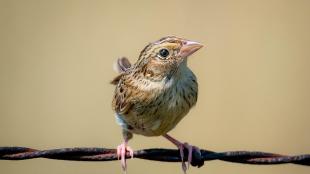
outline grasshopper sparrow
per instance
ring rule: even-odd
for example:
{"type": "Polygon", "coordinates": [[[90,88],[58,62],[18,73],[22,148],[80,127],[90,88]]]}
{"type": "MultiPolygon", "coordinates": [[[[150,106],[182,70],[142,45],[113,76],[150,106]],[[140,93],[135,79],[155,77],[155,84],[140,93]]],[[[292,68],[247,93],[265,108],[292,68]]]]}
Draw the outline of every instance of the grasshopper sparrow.
{"type": "Polygon", "coordinates": [[[182,143],[171,137],[167,133],[174,128],[196,103],[198,91],[198,86],[196,78],[193,72],[187,67],[187,58],[202,47],[200,43],[172,36],[168,36],[149,44],[142,50],[136,63],[131,65],[127,58],[121,58],[117,60],[115,68],[121,73],[110,83],[116,85],[115,93],[112,104],[113,108],[116,113],[116,119],[118,123],[122,128],[124,142],[118,146],[117,151],[118,156],[121,160],[123,170],[126,171],[126,152],[128,151],[131,157],[133,157],[133,151],[128,145],[128,140],[132,138],[134,133],[146,136],[163,136],[173,143],[179,148],[182,161],[182,168],[184,172],[190,166],[183,161],[184,153],[184,148],[188,148],[188,164],[192,159],[192,150],[200,150],[186,143],[182,143]]]}

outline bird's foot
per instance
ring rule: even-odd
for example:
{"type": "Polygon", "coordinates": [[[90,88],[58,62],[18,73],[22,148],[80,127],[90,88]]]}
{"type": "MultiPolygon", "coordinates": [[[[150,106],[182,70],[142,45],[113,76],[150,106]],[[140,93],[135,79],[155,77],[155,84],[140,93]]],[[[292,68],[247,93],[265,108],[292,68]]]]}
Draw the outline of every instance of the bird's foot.
{"type": "Polygon", "coordinates": [[[182,162],[182,169],[185,174],[186,172],[189,168],[192,162],[193,156],[193,152],[196,151],[200,153],[200,149],[198,147],[194,146],[191,145],[185,142],[186,143],[181,143],[177,145],[179,149],[182,162]],[[184,152],[186,149],[188,153],[187,160],[187,165],[186,162],[184,160],[184,152]]]}
{"type": "MultiPolygon", "coordinates": [[[[177,146],[180,152],[180,156],[182,161],[182,169],[185,174],[189,167],[192,163],[193,157],[193,153],[199,154],[200,156],[200,149],[198,147],[194,146],[191,145],[185,142],[186,143],[183,143],[177,140],[170,136],[170,135],[167,134],[163,136],[168,139],[170,141],[177,146]],[[188,153],[187,160],[187,165],[186,162],[184,160],[184,154],[185,149],[188,153]]],[[[198,167],[202,166],[199,163],[198,167]]],[[[203,166],[203,163],[202,164],[203,166]]]]}
{"type": "Polygon", "coordinates": [[[125,142],[121,144],[117,147],[117,155],[118,159],[122,160],[121,161],[121,165],[124,172],[126,173],[127,167],[126,159],[126,155],[127,151],[128,151],[131,158],[133,158],[133,155],[134,153],[131,147],[127,146],[127,142],[125,142]]]}

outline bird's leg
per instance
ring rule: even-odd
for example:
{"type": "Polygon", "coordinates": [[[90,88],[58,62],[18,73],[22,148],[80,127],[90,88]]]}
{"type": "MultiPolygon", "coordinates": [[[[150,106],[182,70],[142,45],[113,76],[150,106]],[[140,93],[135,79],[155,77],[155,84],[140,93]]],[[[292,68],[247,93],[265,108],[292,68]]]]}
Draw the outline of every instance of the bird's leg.
{"type": "Polygon", "coordinates": [[[133,156],[134,152],[133,152],[132,148],[127,145],[130,138],[132,138],[132,134],[128,132],[125,130],[123,130],[124,142],[117,147],[117,155],[118,159],[122,160],[121,161],[121,165],[124,172],[126,173],[127,167],[126,158],[126,154],[128,150],[129,153],[131,158],[133,158],[133,156]]]}
{"type": "Polygon", "coordinates": [[[178,147],[180,152],[180,156],[182,161],[182,169],[185,174],[187,172],[185,171],[189,168],[191,161],[192,163],[192,158],[193,150],[195,150],[199,152],[200,152],[200,149],[198,147],[194,146],[191,145],[185,142],[186,143],[183,143],[179,141],[167,134],[163,135],[163,136],[178,147]],[[188,151],[188,163],[186,166],[186,163],[184,161],[184,149],[185,147],[188,151]]]}

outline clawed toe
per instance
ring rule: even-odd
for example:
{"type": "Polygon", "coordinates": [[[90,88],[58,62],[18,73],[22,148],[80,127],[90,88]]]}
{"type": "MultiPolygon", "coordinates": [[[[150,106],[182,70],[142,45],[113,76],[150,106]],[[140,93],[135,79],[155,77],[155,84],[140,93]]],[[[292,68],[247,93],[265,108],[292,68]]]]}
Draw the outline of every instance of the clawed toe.
{"type": "MultiPolygon", "coordinates": [[[[193,150],[194,152],[198,152],[200,155],[200,149],[198,147],[190,145],[187,143],[182,143],[174,138],[167,134],[163,135],[163,136],[174,144],[179,148],[181,160],[182,162],[182,169],[185,174],[188,168],[189,170],[189,167],[192,163],[194,166],[198,166],[199,167],[203,165],[203,161],[198,163],[197,165],[196,163],[194,164],[192,162],[193,154],[193,150]],[[186,147],[188,154],[187,159],[187,164],[185,163],[184,158],[184,150],[186,147]]],[[[194,157],[196,157],[196,154],[198,153],[194,153],[194,157]]],[[[196,161],[197,160],[193,161],[196,162],[196,161]]]]}
{"type": "Polygon", "coordinates": [[[191,164],[193,156],[193,151],[197,151],[200,152],[200,149],[198,147],[194,146],[191,145],[187,143],[183,143],[182,145],[182,143],[178,145],[179,151],[180,149],[180,154],[182,162],[182,169],[185,174],[186,172],[189,168],[189,167],[191,164]],[[188,153],[187,160],[187,164],[185,163],[184,158],[184,149],[186,148],[188,153]]]}
{"type": "Polygon", "coordinates": [[[127,168],[126,157],[126,152],[128,151],[132,159],[134,154],[134,153],[131,147],[127,146],[127,143],[123,143],[117,147],[117,158],[121,160],[121,165],[124,172],[126,173],[127,168]]]}
{"type": "Polygon", "coordinates": [[[193,159],[193,154],[194,152],[198,152],[200,155],[200,149],[198,147],[190,145],[191,144],[185,143],[184,142],[184,146],[187,148],[188,152],[188,162],[187,166],[189,167],[187,167],[188,169],[191,164],[193,159]]]}

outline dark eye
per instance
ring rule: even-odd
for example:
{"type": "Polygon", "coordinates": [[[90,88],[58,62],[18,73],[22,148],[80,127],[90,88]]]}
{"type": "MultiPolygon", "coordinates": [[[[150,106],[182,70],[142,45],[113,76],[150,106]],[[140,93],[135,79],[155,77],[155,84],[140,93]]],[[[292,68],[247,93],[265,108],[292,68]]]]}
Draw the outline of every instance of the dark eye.
{"type": "Polygon", "coordinates": [[[165,58],[167,58],[169,55],[169,51],[166,49],[162,49],[158,51],[160,52],[159,53],[160,57],[165,58]]]}

